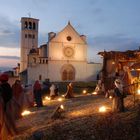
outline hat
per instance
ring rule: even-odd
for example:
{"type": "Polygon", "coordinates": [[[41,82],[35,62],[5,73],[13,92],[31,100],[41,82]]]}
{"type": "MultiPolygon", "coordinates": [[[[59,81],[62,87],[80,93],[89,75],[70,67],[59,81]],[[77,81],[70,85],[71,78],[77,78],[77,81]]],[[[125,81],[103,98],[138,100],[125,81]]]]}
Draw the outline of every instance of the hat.
{"type": "Polygon", "coordinates": [[[8,74],[4,73],[0,75],[0,81],[8,81],[9,77],[8,74]]]}

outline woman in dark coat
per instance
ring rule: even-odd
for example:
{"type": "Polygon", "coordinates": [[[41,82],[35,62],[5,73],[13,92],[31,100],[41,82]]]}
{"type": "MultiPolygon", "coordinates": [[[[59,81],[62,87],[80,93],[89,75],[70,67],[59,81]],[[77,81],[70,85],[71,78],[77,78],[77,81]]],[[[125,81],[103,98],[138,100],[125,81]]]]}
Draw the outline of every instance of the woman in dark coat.
{"type": "Polygon", "coordinates": [[[117,79],[115,81],[115,86],[113,100],[113,105],[112,106],[113,112],[124,112],[124,101],[123,97],[124,99],[123,90],[123,86],[121,80],[117,79]]]}
{"type": "Polygon", "coordinates": [[[43,106],[42,101],[42,97],[41,90],[42,92],[41,87],[41,85],[38,80],[36,81],[35,82],[35,83],[33,87],[33,90],[35,101],[37,105],[37,107],[42,107],[43,106]]]}
{"type": "Polygon", "coordinates": [[[8,75],[4,73],[0,75],[1,87],[1,88],[3,92],[2,91],[2,96],[4,103],[4,110],[6,110],[7,103],[12,99],[12,89],[9,83],[8,82],[9,77],[8,76],[8,75]]]}
{"type": "Polygon", "coordinates": [[[17,134],[17,130],[16,128],[14,114],[14,110],[10,109],[13,107],[12,102],[12,89],[8,82],[9,77],[8,76],[8,75],[4,73],[0,75],[0,128],[1,126],[0,131],[1,140],[2,139],[7,139],[9,135],[10,136],[15,136],[13,135],[17,134]]]}

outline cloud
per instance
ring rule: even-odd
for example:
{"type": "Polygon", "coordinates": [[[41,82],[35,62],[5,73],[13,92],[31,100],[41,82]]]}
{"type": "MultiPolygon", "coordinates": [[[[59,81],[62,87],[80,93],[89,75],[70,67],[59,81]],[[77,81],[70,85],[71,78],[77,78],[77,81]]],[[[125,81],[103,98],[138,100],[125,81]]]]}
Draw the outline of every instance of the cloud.
{"type": "Polygon", "coordinates": [[[89,58],[94,61],[101,62],[102,62],[102,61],[99,55],[98,54],[97,56],[98,52],[106,50],[107,51],[112,51],[110,50],[117,51],[121,51],[132,50],[139,49],[140,43],[140,37],[139,39],[127,37],[126,35],[119,33],[121,34],[117,34],[106,36],[108,35],[104,36],[95,36],[97,37],[90,36],[86,39],[88,39],[89,48],[88,53],[89,58]]]}
{"type": "Polygon", "coordinates": [[[19,41],[20,31],[19,27],[17,23],[14,22],[16,21],[11,21],[8,17],[1,15],[0,16],[0,24],[1,22],[0,27],[0,44],[1,46],[10,47],[8,46],[15,47],[19,47],[19,41]]]}
{"type": "Polygon", "coordinates": [[[0,56],[0,58],[9,59],[14,59],[19,60],[21,58],[17,56],[0,56]]]}
{"type": "Polygon", "coordinates": [[[117,34],[113,35],[105,36],[89,37],[88,43],[89,41],[89,45],[90,44],[99,48],[100,49],[105,50],[103,49],[110,50],[117,50],[122,51],[132,49],[138,49],[139,44],[140,46],[140,41],[137,40],[139,39],[133,38],[128,37],[123,34],[117,34]]]}

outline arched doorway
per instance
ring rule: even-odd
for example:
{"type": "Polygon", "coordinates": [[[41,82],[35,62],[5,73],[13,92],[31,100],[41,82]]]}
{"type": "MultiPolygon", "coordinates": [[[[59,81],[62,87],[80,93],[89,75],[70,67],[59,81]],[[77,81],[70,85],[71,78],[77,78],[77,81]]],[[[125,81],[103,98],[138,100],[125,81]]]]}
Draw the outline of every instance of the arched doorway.
{"type": "Polygon", "coordinates": [[[66,64],[62,66],[61,72],[61,76],[62,78],[61,77],[62,81],[70,81],[75,80],[75,68],[70,64],[66,64]]]}

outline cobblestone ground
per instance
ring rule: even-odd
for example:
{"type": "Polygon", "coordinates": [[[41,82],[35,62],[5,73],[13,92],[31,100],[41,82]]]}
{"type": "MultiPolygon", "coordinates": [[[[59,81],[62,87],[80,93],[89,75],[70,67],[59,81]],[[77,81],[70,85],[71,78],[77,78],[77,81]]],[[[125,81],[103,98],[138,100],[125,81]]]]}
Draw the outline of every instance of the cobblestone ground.
{"type": "MultiPolygon", "coordinates": [[[[63,139],[68,140],[75,140],[73,139],[80,140],[81,134],[84,130],[85,134],[84,132],[85,139],[89,136],[91,137],[88,139],[94,139],[93,127],[95,122],[105,113],[99,113],[99,107],[104,106],[107,108],[107,112],[111,111],[112,100],[104,97],[103,95],[94,95],[88,94],[86,95],[78,95],[74,98],[70,99],[66,99],[62,98],[62,101],[58,101],[58,98],[54,100],[44,100],[44,102],[45,106],[41,108],[31,108],[30,111],[32,112],[30,115],[26,116],[21,119],[17,121],[17,125],[19,133],[20,134],[16,136],[12,139],[17,140],[25,140],[29,139],[32,140],[37,139],[37,137],[44,139],[51,139],[49,140],[55,139],[59,139],[59,134],[60,135],[64,135],[60,137],[61,140],[63,139]],[[64,107],[64,111],[62,115],[62,118],[54,120],[55,119],[51,119],[51,117],[56,108],[62,104],[64,107]]],[[[131,95],[126,98],[125,99],[125,106],[128,107],[133,104],[133,98],[131,95]]],[[[84,139],[84,137],[81,138],[84,139]]]]}

